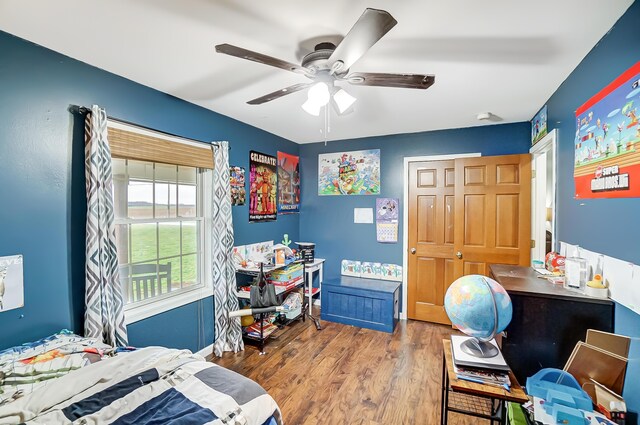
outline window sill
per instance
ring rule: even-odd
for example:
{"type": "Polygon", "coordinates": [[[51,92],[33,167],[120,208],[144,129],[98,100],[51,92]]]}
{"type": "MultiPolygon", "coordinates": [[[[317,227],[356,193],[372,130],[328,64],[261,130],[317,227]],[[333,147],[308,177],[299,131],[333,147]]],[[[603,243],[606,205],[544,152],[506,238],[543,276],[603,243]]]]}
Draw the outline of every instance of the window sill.
{"type": "Polygon", "coordinates": [[[193,302],[213,296],[213,291],[211,287],[205,286],[162,299],[151,303],[135,306],[125,307],[125,324],[128,325],[145,319],[168,311],[185,305],[193,302]]]}

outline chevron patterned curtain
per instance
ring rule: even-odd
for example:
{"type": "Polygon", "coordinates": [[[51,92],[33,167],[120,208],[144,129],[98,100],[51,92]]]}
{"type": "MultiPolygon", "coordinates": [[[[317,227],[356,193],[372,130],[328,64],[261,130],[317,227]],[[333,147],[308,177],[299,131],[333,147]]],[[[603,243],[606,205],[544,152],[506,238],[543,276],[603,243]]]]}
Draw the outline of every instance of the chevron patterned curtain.
{"type": "Polygon", "coordinates": [[[229,160],[229,149],[228,142],[220,142],[213,146],[214,163],[213,178],[212,232],[211,239],[212,270],[215,310],[215,333],[214,354],[221,357],[224,351],[237,352],[244,349],[240,320],[239,318],[229,318],[229,312],[239,309],[237,295],[235,271],[231,257],[234,241],[234,237],[231,208],[229,160]]]}
{"type": "Polygon", "coordinates": [[[85,336],[100,338],[107,344],[114,346],[127,346],[127,331],[124,319],[124,302],[119,278],[115,236],[111,154],[107,137],[107,116],[105,110],[94,104],[85,121],[85,169],[87,202],[86,247],[85,336]]]}

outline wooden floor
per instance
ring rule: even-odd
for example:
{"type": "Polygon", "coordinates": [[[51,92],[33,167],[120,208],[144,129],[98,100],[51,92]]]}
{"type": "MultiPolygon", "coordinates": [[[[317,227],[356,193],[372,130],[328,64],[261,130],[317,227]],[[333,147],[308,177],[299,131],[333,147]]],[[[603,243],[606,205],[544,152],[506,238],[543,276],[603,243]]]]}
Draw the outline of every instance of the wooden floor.
{"type": "MultiPolygon", "coordinates": [[[[414,321],[401,321],[393,334],[322,321],[323,330],[317,331],[308,319],[293,325],[283,333],[268,342],[263,357],[253,346],[246,346],[245,351],[237,354],[227,354],[215,362],[255,380],[267,390],[280,406],[286,425],[311,424],[397,425],[422,424],[440,424],[442,340],[452,332],[451,327],[414,321]]],[[[452,414],[448,423],[454,425],[489,423],[480,419],[452,414]]]]}

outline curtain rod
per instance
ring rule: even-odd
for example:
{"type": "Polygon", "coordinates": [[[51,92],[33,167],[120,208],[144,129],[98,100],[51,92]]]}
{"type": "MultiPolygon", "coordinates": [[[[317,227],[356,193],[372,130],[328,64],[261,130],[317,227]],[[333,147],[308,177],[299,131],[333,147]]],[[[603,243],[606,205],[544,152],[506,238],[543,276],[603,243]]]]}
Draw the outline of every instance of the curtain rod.
{"type": "MultiPolygon", "coordinates": [[[[199,140],[186,138],[186,137],[171,133],[151,128],[135,123],[121,119],[110,116],[107,116],[108,120],[150,131],[164,134],[187,141],[192,142],[200,143],[217,147],[220,147],[220,144],[216,142],[207,142],[199,140]]],[[[81,114],[86,114],[91,112],[91,108],[88,108],[84,106],[72,105],[69,108],[72,113],[77,112],[81,114]]],[[[231,146],[229,146],[229,150],[231,150],[231,146]]]]}

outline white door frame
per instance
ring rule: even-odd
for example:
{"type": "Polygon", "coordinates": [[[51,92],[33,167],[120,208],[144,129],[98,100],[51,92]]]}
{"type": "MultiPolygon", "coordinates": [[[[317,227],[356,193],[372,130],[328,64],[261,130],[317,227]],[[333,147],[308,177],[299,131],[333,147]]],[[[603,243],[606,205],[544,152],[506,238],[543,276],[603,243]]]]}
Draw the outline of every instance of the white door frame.
{"type": "Polygon", "coordinates": [[[408,287],[408,205],[408,182],[409,184],[408,168],[410,162],[451,160],[461,158],[481,157],[481,153],[462,153],[460,154],[438,155],[404,157],[403,178],[403,220],[402,224],[403,244],[403,269],[402,292],[402,312],[400,316],[400,320],[407,320],[408,295],[407,291],[408,287]]]}
{"type": "MultiPolygon", "coordinates": [[[[531,225],[532,223],[531,235],[531,239],[535,241],[536,247],[532,249],[532,259],[540,257],[539,253],[544,251],[546,238],[545,234],[546,210],[546,204],[544,210],[540,208],[537,202],[538,195],[546,200],[546,181],[548,177],[546,174],[546,169],[542,172],[536,167],[535,176],[532,180],[531,225]],[[543,183],[545,187],[538,187],[539,183],[543,183]]],[[[551,152],[553,156],[553,174],[551,183],[553,202],[551,210],[552,236],[552,250],[556,250],[557,234],[556,216],[557,204],[557,171],[558,167],[557,154],[557,142],[558,134],[556,128],[550,132],[531,148],[529,152],[532,156],[532,167],[535,167],[537,157],[551,152]]]]}

